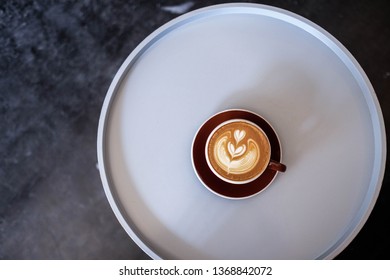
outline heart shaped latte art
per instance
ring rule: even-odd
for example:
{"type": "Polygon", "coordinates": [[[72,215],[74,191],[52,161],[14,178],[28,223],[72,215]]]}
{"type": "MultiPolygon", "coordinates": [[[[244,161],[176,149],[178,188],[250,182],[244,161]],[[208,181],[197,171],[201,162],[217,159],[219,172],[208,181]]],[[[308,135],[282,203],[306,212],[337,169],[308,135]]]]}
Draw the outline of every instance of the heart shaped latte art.
{"type": "MultiPolygon", "coordinates": [[[[244,181],[253,178],[263,170],[259,167],[265,166],[265,164],[259,165],[260,159],[260,150],[259,143],[262,143],[261,133],[251,124],[244,121],[234,121],[223,125],[212,135],[209,141],[208,158],[212,167],[218,174],[227,179],[235,181],[244,181]]],[[[267,160],[264,156],[264,162],[267,160]]]]}
{"type": "Polygon", "coordinates": [[[229,153],[232,158],[232,159],[240,156],[244,154],[246,150],[246,145],[242,145],[236,148],[230,141],[228,144],[228,149],[229,153]]]}
{"type": "Polygon", "coordinates": [[[246,134],[245,130],[235,130],[234,133],[234,137],[236,141],[236,145],[237,144],[243,139],[244,139],[244,138],[246,134]]]}

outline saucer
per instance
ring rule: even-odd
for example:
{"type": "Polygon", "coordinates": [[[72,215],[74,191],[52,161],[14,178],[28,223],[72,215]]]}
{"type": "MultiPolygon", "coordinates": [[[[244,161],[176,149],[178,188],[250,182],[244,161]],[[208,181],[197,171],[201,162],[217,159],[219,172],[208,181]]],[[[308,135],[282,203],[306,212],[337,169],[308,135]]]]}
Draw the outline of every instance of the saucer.
{"type": "Polygon", "coordinates": [[[220,124],[231,119],[242,119],[253,122],[257,125],[265,132],[269,139],[271,146],[271,159],[280,162],[281,160],[281,146],[277,134],[270,124],[261,116],[253,112],[245,110],[236,109],[232,110],[228,110],[215,114],[205,122],[203,124],[198,131],[193,141],[192,150],[192,162],[195,171],[202,184],[212,192],[223,197],[233,199],[240,199],[252,197],[267,188],[275,178],[278,172],[270,169],[266,169],[263,174],[253,181],[243,184],[233,184],[220,179],[212,172],[207,163],[206,157],[204,152],[208,136],[220,124]]]}

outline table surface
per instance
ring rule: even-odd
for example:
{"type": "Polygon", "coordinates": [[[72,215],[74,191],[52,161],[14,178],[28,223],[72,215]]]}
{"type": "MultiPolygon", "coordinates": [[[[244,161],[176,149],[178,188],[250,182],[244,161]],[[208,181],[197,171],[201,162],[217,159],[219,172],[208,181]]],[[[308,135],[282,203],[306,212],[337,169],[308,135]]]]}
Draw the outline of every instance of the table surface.
{"type": "MultiPolygon", "coordinates": [[[[103,5],[89,4],[85,1],[68,1],[64,4],[43,4],[39,1],[5,1],[0,4],[0,117],[0,159],[0,259],[145,259],[149,258],[127,235],[117,221],[106,199],[96,165],[96,134],[101,107],[108,88],[114,75],[128,54],[148,35],[161,25],[187,11],[222,2],[218,1],[149,1],[141,4],[137,1],[111,1],[103,5]]],[[[324,1],[249,1],[279,7],[306,17],[332,34],[352,53],[365,71],[375,90],[382,109],[386,128],[390,121],[390,55],[389,51],[390,33],[390,3],[386,1],[324,1]]],[[[389,229],[386,225],[390,208],[388,187],[389,173],[386,171],[381,192],[375,207],[366,224],[354,240],[337,258],[342,259],[390,259],[389,229]]]]}

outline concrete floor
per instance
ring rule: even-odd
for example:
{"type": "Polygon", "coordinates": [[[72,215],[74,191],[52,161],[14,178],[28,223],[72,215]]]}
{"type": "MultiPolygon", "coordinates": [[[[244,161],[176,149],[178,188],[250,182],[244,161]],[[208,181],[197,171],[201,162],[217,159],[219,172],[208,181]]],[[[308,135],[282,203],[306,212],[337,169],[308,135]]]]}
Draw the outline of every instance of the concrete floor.
{"type": "MultiPolygon", "coordinates": [[[[22,0],[18,1],[2,1],[0,5],[0,169],[0,259],[149,259],[127,235],[117,221],[105,197],[96,165],[96,132],[101,106],[110,82],[121,64],[130,52],[148,35],[158,27],[185,11],[223,2],[217,1],[106,1],[104,5],[88,1],[68,1],[64,4],[22,0]],[[180,12],[166,7],[185,4],[180,12]]],[[[329,1],[325,0],[309,1],[298,0],[294,1],[249,1],[281,7],[308,18],[332,34],[349,49],[364,69],[375,89],[382,108],[386,126],[390,125],[390,2],[383,0],[329,1]]],[[[352,243],[339,255],[338,259],[390,259],[388,216],[390,212],[389,173],[386,172],[382,189],[377,203],[367,223],[352,243]]]]}

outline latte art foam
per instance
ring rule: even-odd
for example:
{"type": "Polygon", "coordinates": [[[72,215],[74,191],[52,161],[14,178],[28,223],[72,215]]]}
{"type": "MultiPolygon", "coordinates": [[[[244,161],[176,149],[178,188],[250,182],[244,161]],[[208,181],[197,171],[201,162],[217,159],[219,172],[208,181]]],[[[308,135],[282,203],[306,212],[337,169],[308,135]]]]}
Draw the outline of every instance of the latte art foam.
{"type": "MultiPolygon", "coordinates": [[[[252,170],[256,165],[259,159],[260,155],[260,151],[258,145],[252,139],[248,139],[247,142],[241,141],[239,140],[231,141],[231,131],[227,132],[218,139],[215,146],[213,150],[213,155],[219,167],[229,174],[243,174],[248,172],[252,170]]],[[[241,132],[245,135],[246,134],[244,130],[235,130],[233,134],[235,135],[241,132]]]]}
{"type": "Polygon", "coordinates": [[[208,160],[215,172],[226,179],[237,182],[249,180],[255,178],[263,172],[267,166],[270,158],[270,146],[268,140],[263,131],[253,124],[248,122],[239,120],[227,123],[216,129],[210,137],[208,142],[207,153],[208,160]]]}

